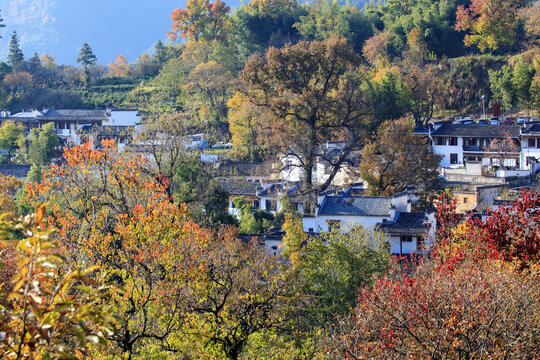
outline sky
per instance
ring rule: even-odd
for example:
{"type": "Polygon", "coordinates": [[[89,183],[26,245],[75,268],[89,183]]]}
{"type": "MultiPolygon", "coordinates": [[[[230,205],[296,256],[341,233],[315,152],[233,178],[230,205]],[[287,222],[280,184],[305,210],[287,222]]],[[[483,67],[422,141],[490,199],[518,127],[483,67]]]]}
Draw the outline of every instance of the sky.
{"type": "MultiPolygon", "coordinates": [[[[174,9],[185,6],[186,0],[0,0],[0,13],[6,28],[0,28],[0,61],[5,61],[7,57],[9,38],[15,29],[18,33],[22,50],[26,58],[30,58],[34,53],[50,55],[57,58],[57,63],[76,65],[76,59],[84,42],[89,43],[100,64],[108,64],[115,61],[116,57],[121,54],[125,56],[129,62],[133,62],[142,54],[149,51],[157,40],[167,40],[166,31],[171,28],[170,12],[174,9]]],[[[225,1],[234,6],[239,0],[225,1]]]]}

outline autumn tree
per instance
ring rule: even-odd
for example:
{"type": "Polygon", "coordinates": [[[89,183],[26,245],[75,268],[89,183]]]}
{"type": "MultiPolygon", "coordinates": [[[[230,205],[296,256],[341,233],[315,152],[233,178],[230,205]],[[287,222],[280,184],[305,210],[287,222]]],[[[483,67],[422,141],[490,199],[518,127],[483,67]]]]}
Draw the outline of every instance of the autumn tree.
{"type": "Polygon", "coordinates": [[[443,97],[443,87],[436,69],[434,65],[427,65],[421,66],[409,60],[402,68],[403,78],[408,88],[408,93],[410,100],[409,111],[413,118],[416,127],[423,127],[427,126],[433,116],[440,97],[443,97]]]}
{"type": "Polygon", "coordinates": [[[411,186],[427,190],[436,187],[439,175],[438,168],[441,158],[433,153],[426,138],[414,134],[414,128],[406,117],[396,121],[390,120],[382,124],[371,142],[366,145],[362,151],[362,161],[359,168],[360,176],[368,185],[368,191],[374,195],[391,195],[402,191],[411,186]]]}
{"type": "Polygon", "coordinates": [[[232,95],[232,85],[233,81],[232,74],[219,64],[213,61],[206,63],[202,63],[196,66],[194,70],[189,73],[184,86],[187,96],[186,105],[198,119],[201,127],[216,129],[221,135],[228,133],[228,127],[226,122],[227,114],[227,108],[226,103],[232,95]]]}
{"type": "Polygon", "coordinates": [[[232,135],[233,153],[236,158],[245,159],[251,161],[259,161],[263,158],[265,140],[258,120],[264,116],[264,109],[258,107],[252,103],[241,93],[237,92],[227,103],[228,111],[229,131],[232,135]]]}
{"type": "Polygon", "coordinates": [[[124,77],[128,75],[130,71],[130,67],[128,63],[126,58],[122,55],[119,55],[114,63],[109,64],[109,69],[107,75],[107,76],[112,77],[124,77]]]}
{"type": "MultiPolygon", "coordinates": [[[[104,309],[105,303],[110,297],[109,293],[112,288],[107,282],[108,273],[96,266],[86,267],[75,264],[61,272],[62,259],[48,250],[56,246],[42,226],[46,210],[44,205],[37,209],[35,214],[11,223],[2,218],[0,225],[4,232],[10,230],[24,235],[16,247],[20,260],[17,267],[17,272],[11,281],[14,285],[5,308],[0,309],[0,329],[2,336],[0,340],[0,356],[4,359],[60,359],[71,358],[76,354],[87,355],[89,347],[105,344],[105,337],[115,332],[118,320],[104,309]]],[[[3,256],[2,262],[8,258],[3,256]]]]}
{"type": "Polygon", "coordinates": [[[363,47],[362,52],[363,56],[370,64],[374,64],[379,61],[390,61],[397,54],[393,44],[395,38],[395,34],[388,32],[382,32],[373,36],[366,41],[363,47]]]}
{"type": "Polygon", "coordinates": [[[466,35],[464,41],[467,46],[476,45],[483,52],[497,50],[500,46],[512,45],[515,41],[518,22],[517,12],[522,2],[521,0],[472,0],[470,5],[466,7],[462,5],[458,8],[457,15],[456,30],[469,31],[470,33],[466,35]]]}
{"type": "Polygon", "coordinates": [[[23,61],[24,57],[22,50],[20,49],[19,40],[16,31],[14,31],[10,39],[8,53],[8,64],[13,68],[14,68],[20,63],[23,61]]]}
{"type": "Polygon", "coordinates": [[[539,308],[537,293],[539,285],[538,278],[538,213],[539,197],[537,193],[523,192],[514,205],[508,204],[488,214],[487,220],[470,218],[460,224],[455,217],[455,207],[448,203],[444,195],[436,202],[438,223],[448,225],[444,236],[439,238],[429,257],[421,260],[419,266],[405,274],[391,272],[371,288],[364,288],[359,295],[357,307],[353,316],[341,322],[334,338],[334,350],[339,357],[345,359],[369,358],[380,359],[398,359],[406,357],[489,358],[535,358],[540,354],[534,334],[537,328],[536,319],[539,308]]]}
{"type": "Polygon", "coordinates": [[[214,3],[209,0],[188,0],[185,9],[179,8],[172,11],[171,16],[171,20],[173,21],[172,30],[168,32],[169,39],[173,41],[177,39],[179,31],[182,37],[190,41],[198,41],[207,42],[212,40],[227,41],[228,28],[228,13],[230,9],[225,3],[219,0],[214,0],[214,3]]]}
{"type": "Polygon", "coordinates": [[[182,290],[187,280],[196,278],[199,271],[190,265],[190,261],[204,244],[204,238],[196,226],[190,223],[184,206],[173,204],[165,190],[167,183],[160,183],[146,172],[147,161],[139,156],[121,157],[113,142],[103,142],[100,149],[96,149],[89,143],[69,149],[64,153],[65,163],[60,166],[53,166],[43,174],[44,178],[40,184],[30,183],[26,185],[31,203],[45,197],[50,198],[53,212],[48,224],[57,228],[53,238],[59,245],[60,252],[70,263],[80,259],[101,265],[104,269],[116,271],[115,281],[123,284],[125,292],[113,292],[108,303],[108,312],[122,319],[122,326],[115,332],[106,336],[109,341],[110,352],[129,358],[150,340],[155,347],[166,347],[169,337],[178,332],[183,323],[184,312],[182,290]]]}
{"type": "Polygon", "coordinates": [[[537,269],[529,274],[519,272],[505,264],[488,263],[475,265],[462,266],[452,271],[440,271],[428,266],[421,267],[413,276],[390,277],[380,280],[373,289],[365,289],[361,291],[358,305],[353,316],[340,326],[340,330],[335,338],[336,353],[342,359],[370,358],[375,359],[401,359],[405,357],[430,358],[476,358],[483,357],[534,358],[539,355],[534,333],[538,327],[535,318],[538,314],[538,300],[533,294],[540,292],[537,269]]]}
{"type": "Polygon", "coordinates": [[[281,49],[269,48],[264,55],[255,55],[246,64],[239,77],[243,82],[242,93],[254,104],[268,110],[271,116],[265,126],[269,146],[282,154],[294,157],[299,161],[303,174],[301,190],[307,197],[306,209],[315,204],[313,194],[318,190],[324,190],[330,185],[348,155],[360,146],[363,134],[373,125],[370,113],[369,98],[364,91],[367,75],[367,70],[354,64],[358,57],[345,39],[334,37],[321,42],[300,42],[294,45],[290,44],[281,49]],[[330,164],[330,173],[328,179],[322,184],[314,184],[312,174],[317,156],[330,164]],[[329,157],[322,145],[330,140],[339,140],[345,144],[337,156],[329,157]]]}
{"type": "Polygon", "coordinates": [[[26,72],[14,72],[5,76],[2,82],[4,86],[9,92],[9,94],[12,98],[18,96],[26,90],[28,90],[32,87],[33,83],[33,77],[30,73],[26,72]]]}
{"type": "Polygon", "coordinates": [[[0,175],[0,213],[4,214],[8,213],[13,215],[17,214],[17,206],[15,202],[15,194],[22,184],[20,180],[12,176],[0,175]]]}
{"type": "Polygon", "coordinates": [[[188,335],[183,345],[186,356],[200,358],[213,354],[215,358],[225,357],[232,360],[241,359],[255,335],[263,336],[275,333],[286,333],[292,329],[297,319],[296,314],[303,309],[295,285],[295,279],[285,263],[261,250],[256,243],[246,243],[238,239],[227,229],[216,235],[205,253],[197,259],[197,263],[204,264],[207,269],[203,278],[207,284],[202,290],[190,286],[187,294],[188,300],[194,311],[190,314],[184,330],[188,335]]]}
{"type": "Polygon", "coordinates": [[[523,19],[528,40],[532,45],[540,45],[540,4],[537,0],[528,7],[522,8],[519,12],[520,17],[523,19]]]}

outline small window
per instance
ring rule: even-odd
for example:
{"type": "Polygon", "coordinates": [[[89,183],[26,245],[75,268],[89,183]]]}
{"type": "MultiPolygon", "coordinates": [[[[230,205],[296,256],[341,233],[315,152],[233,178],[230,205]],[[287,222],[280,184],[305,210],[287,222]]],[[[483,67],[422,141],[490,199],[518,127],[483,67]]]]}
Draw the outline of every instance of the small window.
{"type": "Polygon", "coordinates": [[[450,137],[449,140],[449,145],[452,146],[457,146],[457,137],[450,137]]]}
{"type": "Polygon", "coordinates": [[[466,204],[468,203],[468,198],[466,197],[463,198],[463,203],[466,204]]]}
{"type": "Polygon", "coordinates": [[[339,220],[328,220],[327,222],[328,226],[328,230],[331,231],[335,230],[339,230],[341,226],[341,221],[339,220]]]}
{"type": "Polygon", "coordinates": [[[308,232],[311,233],[315,232],[314,231],[314,228],[308,228],[308,232]]]}
{"type": "Polygon", "coordinates": [[[259,209],[259,207],[260,205],[258,200],[254,200],[253,203],[253,208],[255,209],[259,209]]]}
{"type": "Polygon", "coordinates": [[[458,154],[450,154],[450,163],[453,164],[458,164],[458,154]]]}
{"type": "Polygon", "coordinates": [[[437,137],[436,140],[437,145],[441,146],[446,145],[446,138],[444,137],[437,137]]]}
{"type": "Polygon", "coordinates": [[[402,235],[400,238],[401,242],[412,242],[412,236],[410,235],[402,235]]]}
{"type": "Polygon", "coordinates": [[[528,147],[531,148],[535,148],[536,146],[536,139],[534,138],[529,138],[528,141],[528,147]]]}

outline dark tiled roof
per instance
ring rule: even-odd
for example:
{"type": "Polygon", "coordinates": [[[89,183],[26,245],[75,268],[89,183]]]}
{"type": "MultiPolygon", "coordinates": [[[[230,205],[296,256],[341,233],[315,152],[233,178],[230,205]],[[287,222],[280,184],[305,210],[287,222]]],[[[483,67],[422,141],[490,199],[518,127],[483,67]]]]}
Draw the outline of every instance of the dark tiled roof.
{"type": "Polygon", "coordinates": [[[535,135],[540,133],[540,124],[532,124],[522,129],[522,133],[525,134],[535,134],[535,135]]]}
{"type": "Polygon", "coordinates": [[[13,176],[17,178],[26,178],[29,171],[30,171],[31,165],[0,165],[0,173],[5,176],[13,176]]]}
{"type": "Polygon", "coordinates": [[[255,182],[242,181],[238,181],[224,182],[220,181],[219,184],[229,195],[257,195],[257,192],[262,189],[259,184],[255,182]]]}
{"type": "Polygon", "coordinates": [[[318,213],[321,215],[347,215],[370,216],[390,216],[390,209],[392,205],[392,199],[387,197],[357,197],[327,196],[324,200],[318,213]]]}
{"type": "Polygon", "coordinates": [[[494,199],[493,201],[493,205],[501,206],[505,204],[509,206],[515,205],[516,204],[516,200],[506,200],[494,199]]]}
{"type": "Polygon", "coordinates": [[[241,162],[229,161],[225,161],[220,163],[216,171],[218,176],[262,176],[264,173],[263,168],[265,164],[264,163],[250,162],[241,162]]]}
{"type": "Polygon", "coordinates": [[[444,124],[432,133],[432,136],[447,136],[470,137],[504,138],[508,134],[513,138],[518,138],[520,135],[520,126],[516,125],[485,125],[471,124],[467,125],[459,124],[444,124]]]}
{"type": "Polygon", "coordinates": [[[425,220],[425,213],[399,213],[397,217],[394,222],[383,222],[377,226],[378,230],[382,231],[389,234],[393,234],[414,235],[423,234],[428,228],[423,224],[425,220]]]}

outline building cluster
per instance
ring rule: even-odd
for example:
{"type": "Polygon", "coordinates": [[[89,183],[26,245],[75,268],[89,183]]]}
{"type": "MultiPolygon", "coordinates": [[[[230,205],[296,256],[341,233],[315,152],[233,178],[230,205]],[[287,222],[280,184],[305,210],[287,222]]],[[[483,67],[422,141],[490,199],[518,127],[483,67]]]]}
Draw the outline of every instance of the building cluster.
{"type": "Polygon", "coordinates": [[[133,141],[133,132],[139,130],[141,123],[141,117],[137,109],[123,109],[85,110],[51,109],[45,108],[41,110],[24,110],[18,113],[12,114],[6,111],[0,112],[0,120],[3,122],[9,120],[23,125],[28,133],[33,129],[43,128],[47,123],[53,123],[56,131],[63,144],[78,145],[90,139],[99,142],[102,140],[115,140],[121,149],[133,141]]]}
{"type": "MultiPolygon", "coordinates": [[[[241,197],[256,210],[277,214],[286,207],[302,214],[303,230],[311,236],[337,229],[345,231],[356,225],[380,230],[388,235],[389,247],[393,254],[405,255],[423,252],[433,240],[436,224],[433,211],[416,212],[412,209],[419,198],[413,189],[387,197],[364,196],[365,184],[356,171],[361,157],[360,152],[353,152],[346,158],[327,191],[317,194],[317,203],[313,213],[304,212],[305,195],[300,190],[303,174],[299,157],[283,153],[273,162],[262,163],[238,162],[220,159],[215,155],[203,154],[201,159],[208,163],[221,186],[229,195],[228,214],[240,217],[242,213],[235,206],[234,198],[241,197]]],[[[416,135],[428,137],[434,153],[441,155],[440,179],[445,188],[450,188],[457,203],[458,212],[479,212],[498,206],[501,196],[522,187],[531,185],[540,169],[540,123],[532,123],[497,125],[466,123],[462,121],[457,123],[445,122],[432,124],[423,129],[417,129],[416,135]]],[[[88,140],[115,139],[120,149],[134,143],[134,134],[142,130],[141,117],[137,109],[73,110],[42,109],[16,113],[0,112],[1,121],[10,120],[24,125],[27,131],[52,123],[60,138],[67,144],[77,145],[88,140]]],[[[313,170],[312,178],[315,185],[324,183],[329,179],[332,159],[340,156],[343,144],[339,142],[328,142],[322,146],[313,170]]],[[[256,234],[272,253],[279,253],[283,232],[279,229],[272,229],[265,234],[256,234]]],[[[186,149],[205,150],[208,146],[203,133],[186,137],[186,149]]],[[[2,168],[0,172],[21,171],[9,167],[2,168]]]]}

